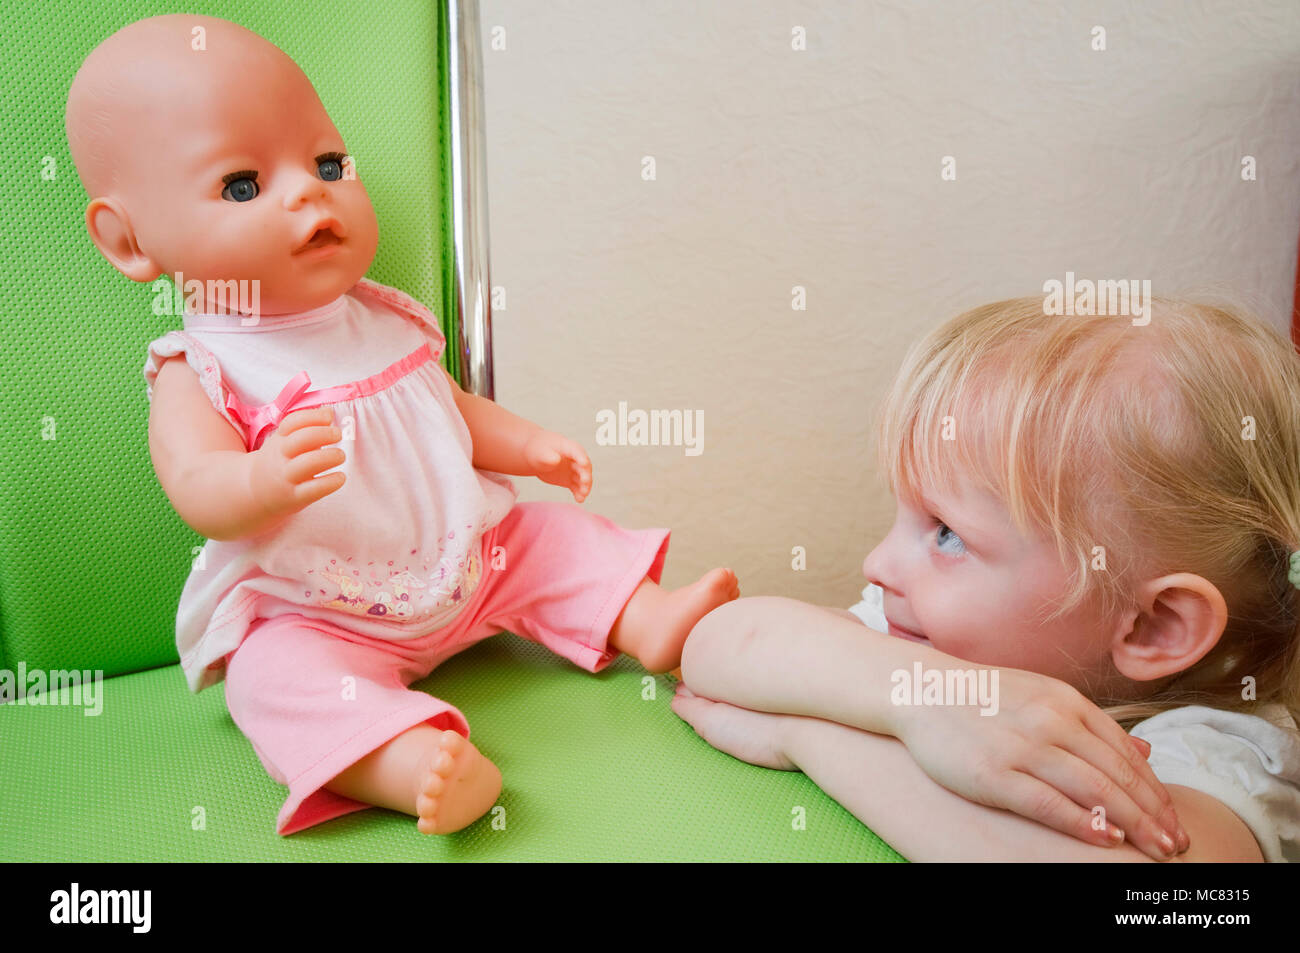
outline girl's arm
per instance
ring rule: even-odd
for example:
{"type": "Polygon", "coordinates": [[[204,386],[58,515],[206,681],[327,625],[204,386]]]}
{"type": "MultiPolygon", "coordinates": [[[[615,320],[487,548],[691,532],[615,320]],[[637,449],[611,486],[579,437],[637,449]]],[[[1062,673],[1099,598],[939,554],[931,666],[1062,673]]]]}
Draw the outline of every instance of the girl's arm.
{"type": "Polygon", "coordinates": [[[693,693],[752,710],[816,717],[903,740],[915,762],[933,779],[963,798],[1015,811],[1031,820],[1104,847],[1119,830],[1142,849],[1161,859],[1188,846],[1170,795],[1155,777],[1137,743],[1099,709],[1070,686],[1044,676],[1000,668],[994,694],[997,717],[986,717],[970,705],[933,707],[895,704],[896,672],[912,676],[918,663],[927,671],[966,671],[981,668],[925,645],[893,637],[806,603],[777,597],[753,597],[724,604],[705,616],[694,628],[683,651],[682,677],[693,693]],[[1097,832],[1091,825],[1093,807],[1104,808],[1112,827],[1097,832]]]}
{"type": "Polygon", "coordinates": [[[681,672],[694,693],[755,710],[815,716],[885,734],[897,734],[898,706],[890,704],[893,670],[910,669],[918,659],[927,667],[970,666],[929,646],[898,639],[813,605],[782,597],[758,596],[730,601],[708,613],[694,626],[683,650],[681,672]]]}
{"type": "Polygon", "coordinates": [[[239,434],[212,406],[197,377],[180,354],[163,361],[154,381],[148,428],[148,440],[152,461],[160,484],[182,521],[208,539],[230,540],[265,531],[287,515],[341,487],[345,474],[337,471],[315,478],[316,473],[343,463],[344,453],[338,448],[318,449],[341,438],[338,428],[329,426],[333,413],[326,407],[290,413],[256,451],[248,452],[239,434]]]}
{"type": "MultiPolygon", "coordinates": [[[[1134,846],[1096,847],[1010,812],[971,802],[929,779],[899,740],[815,718],[748,714],[782,721],[776,729],[785,755],[827,793],[903,855],[913,861],[1043,861],[1134,862],[1152,859],[1134,846]]],[[[1241,819],[1215,798],[1193,789],[1171,784],[1169,788],[1180,819],[1191,837],[1191,848],[1172,859],[1182,862],[1261,862],[1263,858],[1255,838],[1241,819]]]]}

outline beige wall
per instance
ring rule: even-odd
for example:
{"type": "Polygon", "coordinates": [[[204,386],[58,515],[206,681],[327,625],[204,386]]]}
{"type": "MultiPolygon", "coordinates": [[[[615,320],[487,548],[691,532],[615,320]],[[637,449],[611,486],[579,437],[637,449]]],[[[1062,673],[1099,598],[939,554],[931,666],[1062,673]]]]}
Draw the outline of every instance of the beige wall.
{"type": "MultiPolygon", "coordinates": [[[[745,594],[775,593],[840,606],[857,601],[862,559],[892,522],[893,505],[869,458],[870,413],[909,344],[934,324],[987,299],[1039,292],[1050,277],[1150,278],[1157,294],[1216,286],[1252,296],[1265,317],[1283,327],[1289,314],[1300,210],[1300,9],[1292,2],[911,3],[779,3],[774,0],[634,2],[482,0],[493,284],[505,290],[507,307],[495,313],[496,396],[506,407],[581,441],[594,459],[595,487],[586,507],[629,527],[668,526],[673,532],[664,582],[681,585],[715,564],[735,567],[745,594]],[[596,413],[622,401],[630,408],[703,411],[703,453],[689,457],[682,447],[597,446],[596,413]],[[1255,156],[1257,181],[1241,181],[1241,156],[1255,156]],[[791,310],[791,288],[807,288],[807,311],[791,310]],[[1089,49],[1094,24],[1106,28],[1106,51],[1089,49]],[[957,180],[941,181],[941,159],[955,156],[957,180]],[[795,545],[807,548],[807,571],[790,569],[795,545]],[[790,49],[794,26],[807,29],[807,51],[790,49]],[[656,158],[656,180],[642,180],[642,156],[656,158]],[[491,49],[494,28],[504,29],[505,50],[491,49]]],[[[525,480],[520,499],[566,499],[565,492],[525,480]]]]}

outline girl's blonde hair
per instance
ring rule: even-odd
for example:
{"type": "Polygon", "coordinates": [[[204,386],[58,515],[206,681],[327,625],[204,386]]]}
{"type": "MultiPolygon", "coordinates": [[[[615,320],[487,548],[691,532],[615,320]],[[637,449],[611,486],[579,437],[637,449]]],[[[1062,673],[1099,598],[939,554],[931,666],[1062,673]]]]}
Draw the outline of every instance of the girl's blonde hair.
{"type": "Polygon", "coordinates": [[[1134,325],[1129,317],[1047,315],[1043,296],[1001,300],[965,312],[931,332],[910,350],[883,406],[877,438],[880,468],[894,490],[914,499],[931,487],[953,493],[959,476],[1004,501],[1021,533],[1053,539],[1064,565],[1073,567],[1073,583],[1047,622],[1093,598],[1107,620],[1135,607],[1134,594],[1142,581],[1172,572],[1196,573],[1220,588],[1230,616],[1216,648],[1141,703],[1090,695],[1125,727],[1161,711],[1192,703],[1245,712],[1279,701],[1300,721],[1300,592],[1288,581],[1288,554],[1300,549],[1300,357],[1286,339],[1240,307],[1224,300],[1152,297],[1146,325],[1134,325]]]}

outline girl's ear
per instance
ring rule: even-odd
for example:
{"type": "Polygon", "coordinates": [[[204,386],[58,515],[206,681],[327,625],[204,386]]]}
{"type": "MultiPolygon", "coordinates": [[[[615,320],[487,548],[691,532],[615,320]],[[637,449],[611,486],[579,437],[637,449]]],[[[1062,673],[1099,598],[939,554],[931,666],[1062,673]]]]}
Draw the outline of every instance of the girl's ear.
{"type": "Polygon", "coordinates": [[[161,267],[140,249],[128,216],[124,208],[116,199],[109,197],[99,197],[92,200],[87,207],[85,216],[86,226],[92,240],[100,252],[115,268],[134,281],[141,282],[152,281],[162,273],[161,267]]]}
{"type": "Polygon", "coordinates": [[[1150,580],[1139,588],[1137,611],[1112,643],[1112,659],[1119,672],[1128,678],[1137,681],[1147,681],[1167,677],[1189,668],[1211,651],[1221,637],[1227,621],[1226,603],[1217,587],[1199,575],[1188,573],[1177,573],[1150,580]]]}

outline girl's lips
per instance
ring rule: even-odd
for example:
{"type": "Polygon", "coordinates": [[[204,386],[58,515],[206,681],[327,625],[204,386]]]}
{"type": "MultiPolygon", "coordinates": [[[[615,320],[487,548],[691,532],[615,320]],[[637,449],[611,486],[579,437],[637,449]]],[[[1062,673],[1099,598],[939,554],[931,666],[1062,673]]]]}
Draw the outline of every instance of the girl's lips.
{"type": "Polygon", "coordinates": [[[890,635],[893,635],[911,641],[928,644],[929,640],[923,636],[913,632],[901,628],[887,620],[890,635]]]}

